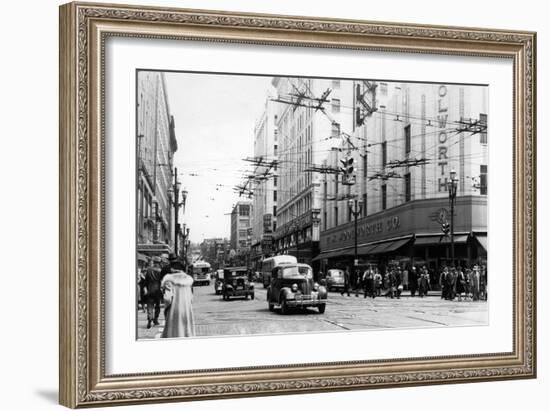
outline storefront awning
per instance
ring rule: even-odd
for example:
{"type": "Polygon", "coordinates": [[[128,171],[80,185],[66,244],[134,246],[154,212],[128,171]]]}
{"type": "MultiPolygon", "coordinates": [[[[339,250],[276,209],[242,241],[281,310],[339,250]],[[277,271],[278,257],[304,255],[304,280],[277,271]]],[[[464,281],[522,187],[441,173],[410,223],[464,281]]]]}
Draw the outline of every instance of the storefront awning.
{"type": "Polygon", "coordinates": [[[352,249],[344,249],[340,250],[326,251],[321,253],[311,260],[313,261],[317,261],[323,259],[333,258],[340,257],[346,257],[353,256],[354,254],[354,250],[352,249]]]}
{"type": "MultiPolygon", "coordinates": [[[[451,241],[450,236],[438,235],[433,235],[429,236],[417,237],[414,244],[416,246],[440,245],[441,244],[450,244],[451,241]]],[[[454,243],[458,244],[462,243],[466,243],[468,238],[468,234],[460,234],[454,236],[454,243]]]]}
{"type": "Polygon", "coordinates": [[[475,237],[476,239],[486,252],[487,252],[487,236],[485,235],[475,235],[475,237]]]}
{"type": "Polygon", "coordinates": [[[376,248],[379,244],[370,244],[368,245],[363,245],[358,247],[358,255],[366,255],[371,254],[371,251],[376,248]]]}
{"type": "Polygon", "coordinates": [[[382,243],[377,244],[376,246],[367,252],[367,254],[379,254],[388,252],[392,252],[397,250],[403,246],[411,240],[411,236],[407,238],[404,238],[396,240],[387,241],[382,243]]]}
{"type": "Polygon", "coordinates": [[[161,243],[156,244],[138,244],[137,249],[138,253],[142,253],[146,255],[153,255],[170,254],[172,251],[171,247],[167,244],[161,243]]]}
{"type": "Polygon", "coordinates": [[[148,257],[143,254],[139,253],[137,253],[137,257],[138,261],[146,263],[147,261],[148,263],[148,257]]]}

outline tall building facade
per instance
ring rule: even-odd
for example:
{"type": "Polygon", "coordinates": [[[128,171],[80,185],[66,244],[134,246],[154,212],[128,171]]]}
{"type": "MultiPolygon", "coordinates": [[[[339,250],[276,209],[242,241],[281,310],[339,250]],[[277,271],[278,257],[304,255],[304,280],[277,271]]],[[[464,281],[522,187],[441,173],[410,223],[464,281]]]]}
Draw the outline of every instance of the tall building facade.
{"type": "Polygon", "coordinates": [[[159,255],[172,253],[174,244],[174,223],[173,208],[171,204],[170,191],[172,184],[173,157],[177,149],[174,120],[170,113],[164,75],[158,72],[150,72],[140,71],[138,75],[137,88],[137,195],[137,231],[138,253],[149,255],[159,255]]]}
{"type": "Polygon", "coordinates": [[[213,269],[217,269],[222,268],[225,266],[230,244],[228,238],[211,238],[207,239],[204,239],[200,246],[200,259],[209,263],[210,263],[213,269]]]}
{"type": "Polygon", "coordinates": [[[278,174],[278,139],[276,103],[269,98],[265,102],[264,111],[256,123],[254,131],[254,157],[257,161],[254,167],[254,174],[256,178],[253,182],[254,186],[251,252],[252,265],[256,270],[260,269],[261,261],[273,253],[273,234],[277,227],[277,206],[279,179],[278,174]]]}
{"type": "Polygon", "coordinates": [[[355,94],[351,103],[357,108],[354,112],[354,130],[350,139],[341,143],[330,155],[326,164],[335,168],[352,157],[356,181],[354,185],[343,185],[341,173],[323,174],[322,189],[322,216],[321,253],[316,259],[325,269],[335,265],[350,265],[355,255],[355,226],[350,201],[355,205],[355,200],[362,204],[357,233],[358,255],[361,263],[373,262],[378,263],[400,262],[405,265],[426,265],[435,273],[442,265],[450,263],[450,237],[442,232],[442,224],[450,222],[449,182],[452,171],[456,172],[457,184],[456,204],[453,215],[455,262],[463,266],[485,261],[487,242],[487,175],[488,165],[487,88],[483,86],[469,86],[437,84],[354,82],[355,94]],[[370,89],[372,112],[364,114],[361,100],[370,89]]]}
{"type": "Polygon", "coordinates": [[[353,92],[352,82],[328,79],[284,78],[275,77],[272,82],[278,94],[278,100],[292,99],[293,105],[280,102],[276,105],[278,149],[278,158],[277,227],[274,234],[275,250],[276,254],[291,254],[296,256],[300,262],[313,263],[313,258],[319,253],[321,198],[321,177],[318,173],[312,172],[312,168],[326,160],[335,139],[353,131],[353,117],[344,111],[343,102],[352,100],[353,92]]]}
{"type": "Polygon", "coordinates": [[[249,263],[248,259],[250,258],[250,249],[252,233],[253,205],[251,201],[238,201],[235,205],[231,213],[231,221],[230,244],[232,250],[234,250],[235,259],[234,263],[238,261],[239,264],[249,263]]]}

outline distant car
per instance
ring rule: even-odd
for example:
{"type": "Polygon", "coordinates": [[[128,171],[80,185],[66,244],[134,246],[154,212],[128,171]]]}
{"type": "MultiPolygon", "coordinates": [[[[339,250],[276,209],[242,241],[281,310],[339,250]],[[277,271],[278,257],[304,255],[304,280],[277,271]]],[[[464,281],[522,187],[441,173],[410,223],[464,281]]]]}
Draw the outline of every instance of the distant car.
{"type": "Polygon", "coordinates": [[[214,285],[215,294],[218,295],[222,293],[223,285],[223,274],[224,270],[223,269],[219,269],[216,271],[214,285]]]}
{"type": "Polygon", "coordinates": [[[345,284],[344,271],[340,269],[329,269],[326,276],[325,280],[326,282],[326,286],[328,290],[342,290],[345,288],[345,284]]]}
{"type": "Polygon", "coordinates": [[[281,314],[288,314],[291,308],[297,308],[316,307],[321,314],[325,312],[327,300],[327,293],[326,288],[313,281],[312,268],[304,264],[280,264],[273,269],[271,276],[271,281],[267,290],[268,310],[273,311],[276,306],[280,306],[281,314]],[[311,269],[311,275],[308,274],[311,269]]]}
{"type": "Polygon", "coordinates": [[[243,297],[246,299],[254,299],[255,295],[254,283],[249,280],[248,271],[247,267],[230,267],[223,270],[222,288],[221,293],[223,297],[223,300],[228,300],[232,297],[243,297]]]}

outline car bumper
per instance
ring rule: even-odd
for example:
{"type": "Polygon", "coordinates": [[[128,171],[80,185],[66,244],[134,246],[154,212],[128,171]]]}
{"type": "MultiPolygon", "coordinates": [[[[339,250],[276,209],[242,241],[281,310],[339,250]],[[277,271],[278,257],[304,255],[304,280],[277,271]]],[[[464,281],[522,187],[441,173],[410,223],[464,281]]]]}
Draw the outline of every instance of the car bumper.
{"type": "Polygon", "coordinates": [[[288,299],[286,300],[286,304],[290,307],[305,307],[316,306],[327,303],[327,299],[325,298],[297,298],[293,299],[288,299]]]}
{"type": "Polygon", "coordinates": [[[243,289],[236,289],[238,290],[232,289],[234,290],[227,290],[227,294],[231,295],[232,296],[244,296],[249,295],[254,292],[254,289],[247,289],[249,290],[243,289]]]}

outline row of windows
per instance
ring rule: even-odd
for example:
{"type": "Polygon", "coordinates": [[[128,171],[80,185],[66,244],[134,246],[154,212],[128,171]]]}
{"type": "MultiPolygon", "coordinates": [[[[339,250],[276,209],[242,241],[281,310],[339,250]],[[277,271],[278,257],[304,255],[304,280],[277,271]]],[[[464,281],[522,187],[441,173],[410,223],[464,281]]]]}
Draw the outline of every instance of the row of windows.
{"type": "MultiPolygon", "coordinates": [[[[480,190],[480,194],[485,195],[487,194],[487,165],[480,165],[480,176],[478,188],[480,190]]],[[[411,172],[404,175],[404,199],[406,203],[412,200],[411,172]]],[[[383,184],[380,188],[380,193],[381,209],[386,210],[388,206],[387,184],[383,184]]],[[[367,216],[367,195],[366,193],[362,195],[363,206],[362,209],[362,216],[367,216]]],[[[339,215],[338,213],[339,209],[337,205],[333,207],[334,213],[334,222],[335,226],[339,226],[339,215]]],[[[324,184],[324,207],[327,211],[327,182],[325,179],[324,184]]],[[[327,213],[325,210],[323,216],[323,222],[324,230],[327,230],[328,226],[327,213]]],[[[338,180],[336,177],[335,182],[335,198],[338,198],[338,180]]],[[[348,210],[348,222],[352,220],[352,215],[351,210],[348,210]]]]}

